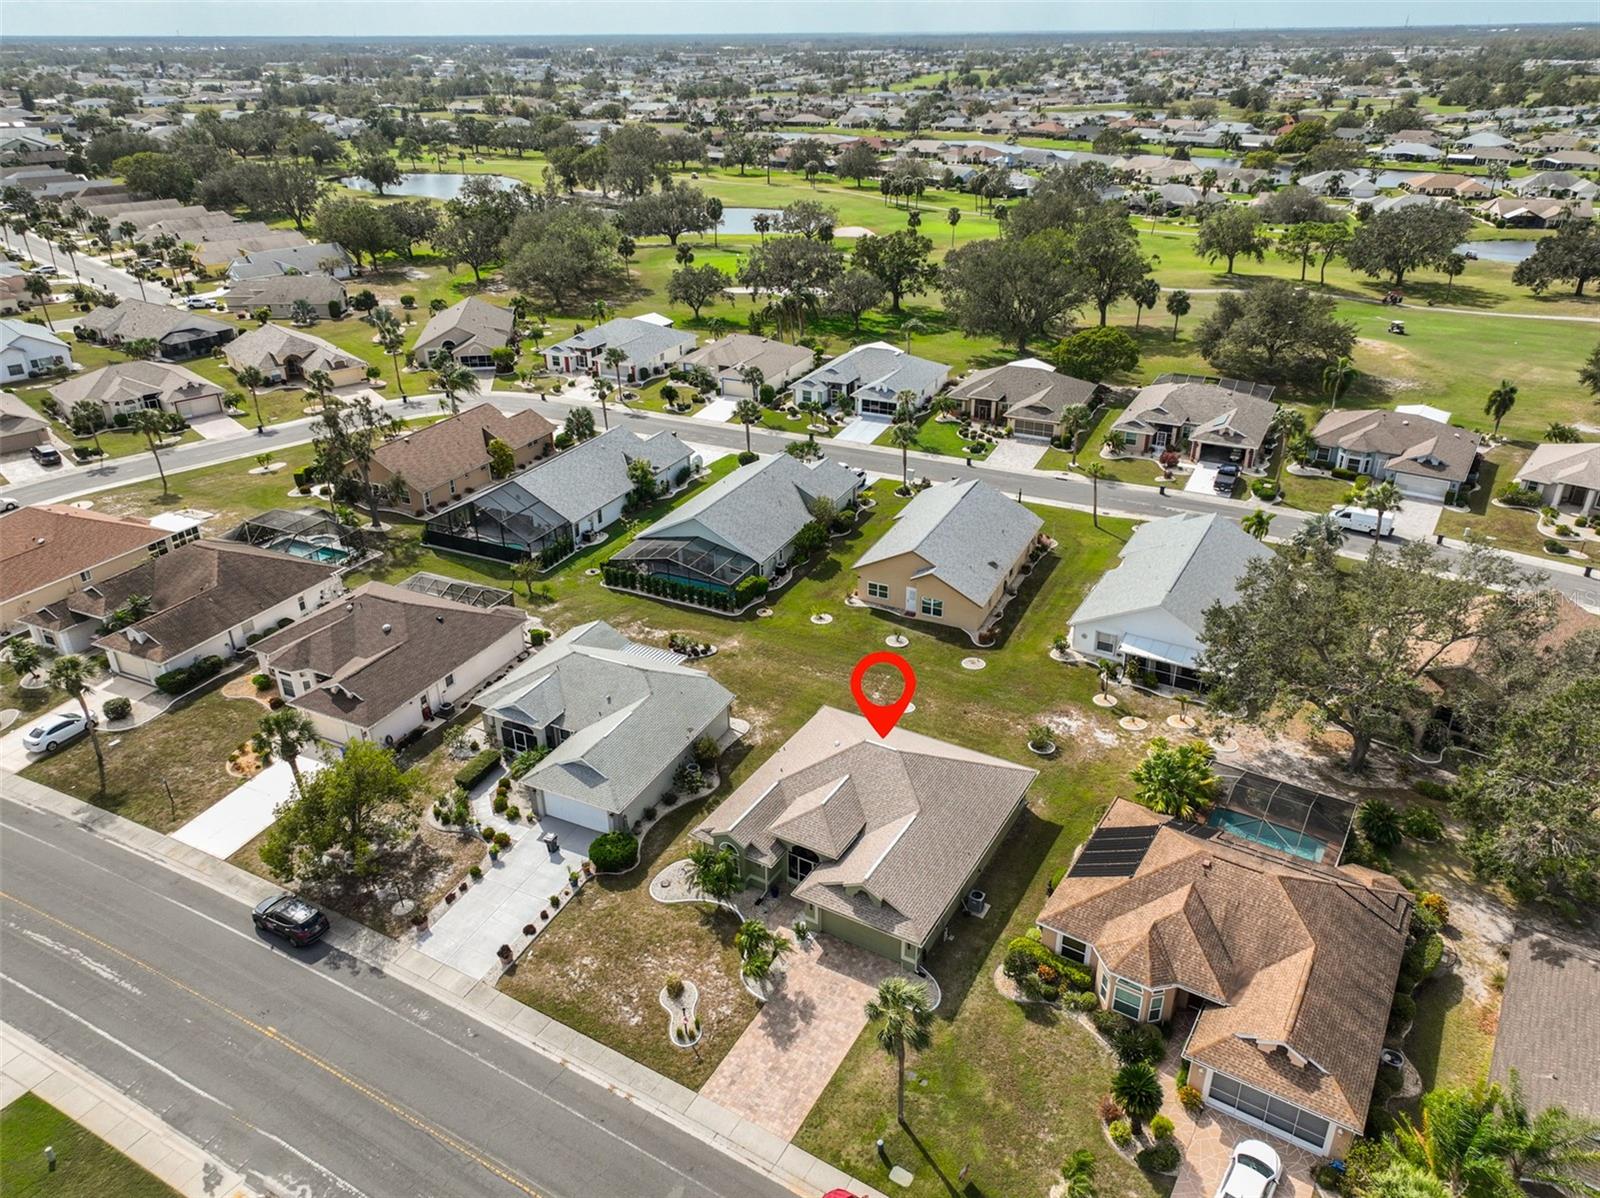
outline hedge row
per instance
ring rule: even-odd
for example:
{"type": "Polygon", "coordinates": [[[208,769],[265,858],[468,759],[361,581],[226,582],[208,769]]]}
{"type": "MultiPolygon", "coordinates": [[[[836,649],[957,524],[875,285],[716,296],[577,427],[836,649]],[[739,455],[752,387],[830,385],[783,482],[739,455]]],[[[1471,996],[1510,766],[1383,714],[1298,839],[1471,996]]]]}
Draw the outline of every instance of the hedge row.
{"type": "Polygon", "coordinates": [[[619,872],[633,867],[638,861],[638,839],[629,831],[611,831],[598,836],[591,842],[588,855],[596,870],[603,873],[619,872]]]}
{"type": "Polygon", "coordinates": [[[465,789],[469,790],[484,778],[500,759],[500,751],[495,749],[486,749],[475,756],[453,775],[455,784],[465,789]]]}
{"type": "Polygon", "coordinates": [[[165,693],[174,695],[181,694],[203,683],[218,674],[225,664],[222,658],[214,655],[202,658],[189,666],[162,673],[155,680],[156,687],[165,693]]]}

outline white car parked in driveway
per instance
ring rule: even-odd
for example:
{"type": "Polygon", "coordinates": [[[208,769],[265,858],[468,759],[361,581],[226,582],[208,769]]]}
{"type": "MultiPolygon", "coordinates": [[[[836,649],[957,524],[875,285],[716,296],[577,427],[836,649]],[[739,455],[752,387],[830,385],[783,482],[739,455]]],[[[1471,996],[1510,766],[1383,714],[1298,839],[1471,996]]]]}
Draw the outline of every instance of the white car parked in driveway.
{"type": "Polygon", "coordinates": [[[45,717],[40,723],[29,730],[23,738],[23,747],[30,753],[52,753],[70,743],[87,732],[92,725],[92,717],[87,719],[79,712],[62,712],[45,717]]]}
{"type": "Polygon", "coordinates": [[[1227,1170],[1216,1194],[1216,1198],[1271,1198],[1282,1175],[1281,1161],[1275,1150],[1263,1142],[1256,1140],[1245,1140],[1236,1145],[1232,1153],[1227,1170]]]}

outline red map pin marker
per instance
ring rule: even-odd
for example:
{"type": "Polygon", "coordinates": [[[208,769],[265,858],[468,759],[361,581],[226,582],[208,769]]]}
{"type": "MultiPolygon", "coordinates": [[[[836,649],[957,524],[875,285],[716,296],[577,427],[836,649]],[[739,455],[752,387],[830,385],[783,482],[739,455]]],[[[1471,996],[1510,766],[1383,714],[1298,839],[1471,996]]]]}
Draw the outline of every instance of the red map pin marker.
{"type": "Polygon", "coordinates": [[[916,677],[911,664],[895,652],[879,651],[864,656],[855,666],[850,680],[852,693],[862,713],[882,739],[893,729],[912,701],[916,685],[916,677]],[[868,699],[863,688],[863,680],[867,670],[876,665],[890,665],[899,672],[904,682],[902,693],[894,702],[884,705],[875,704],[868,699]]]}

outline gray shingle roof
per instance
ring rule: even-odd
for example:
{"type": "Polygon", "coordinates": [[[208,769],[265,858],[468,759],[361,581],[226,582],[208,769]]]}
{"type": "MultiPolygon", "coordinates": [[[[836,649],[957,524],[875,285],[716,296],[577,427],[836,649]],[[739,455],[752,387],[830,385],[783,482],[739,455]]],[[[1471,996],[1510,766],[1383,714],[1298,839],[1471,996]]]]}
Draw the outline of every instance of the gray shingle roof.
{"type": "Polygon", "coordinates": [[[283,274],[290,270],[296,270],[305,275],[321,271],[324,261],[335,260],[346,266],[350,260],[342,248],[332,243],[317,243],[308,245],[293,245],[267,249],[245,254],[231,262],[228,268],[229,276],[236,279],[258,278],[283,274]]]}
{"type": "Polygon", "coordinates": [[[246,307],[291,304],[298,300],[305,300],[321,313],[326,312],[327,303],[337,300],[342,304],[345,300],[346,292],[344,285],[330,275],[314,273],[300,273],[285,275],[266,275],[241,280],[231,286],[225,300],[230,306],[246,307]]]}
{"type": "Polygon", "coordinates": [[[683,363],[702,366],[713,372],[737,377],[739,370],[752,366],[760,370],[769,383],[795,367],[810,360],[813,353],[807,348],[749,334],[733,334],[707,344],[685,356],[683,363]]]}
{"type": "Polygon", "coordinates": [[[413,356],[424,354],[441,347],[444,341],[450,340],[456,353],[475,343],[487,354],[495,348],[506,346],[510,340],[515,320],[510,310],[476,297],[468,297],[433,315],[423,330],[413,348],[413,356]]]}
{"type": "Polygon", "coordinates": [[[936,485],[919,492],[900,512],[891,528],[854,565],[858,569],[911,552],[928,564],[917,576],[930,573],[976,604],[985,604],[1042,527],[1042,518],[979,479],[966,482],[936,485]]]}
{"type": "Polygon", "coordinates": [[[269,374],[281,369],[288,358],[297,357],[301,360],[301,368],[308,375],[315,370],[334,371],[365,364],[362,360],[321,338],[306,332],[268,323],[246,333],[227,344],[225,354],[229,363],[236,367],[253,366],[269,374]]]}
{"type": "Polygon", "coordinates": [[[209,335],[221,331],[230,331],[233,326],[191,311],[137,300],[124,300],[114,307],[98,307],[79,318],[78,327],[92,331],[101,338],[128,341],[142,339],[160,339],[179,331],[192,331],[198,335],[209,335]]]}
{"type": "Polygon", "coordinates": [[[1600,1041],[1600,955],[1594,947],[1521,928],[1512,944],[1490,1072],[1491,1079],[1507,1084],[1512,1070],[1516,1070],[1532,1111],[1538,1112],[1552,1105],[1564,1107],[1569,1113],[1600,1119],[1600,1103],[1594,1083],[1597,1045],[1600,1041]]]}
{"type": "Polygon", "coordinates": [[[614,347],[622,349],[631,361],[640,361],[652,358],[677,345],[694,345],[696,338],[693,334],[636,318],[615,318],[555,344],[544,350],[546,354],[580,350],[591,351],[614,347]]]}
{"type": "Polygon", "coordinates": [[[686,464],[691,452],[672,432],[662,431],[643,438],[620,425],[540,463],[461,503],[494,504],[494,496],[503,489],[515,489],[538,500],[565,519],[575,521],[592,514],[634,488],[627,474],[628,461],[637,458],[648,460],[657,471],[670,469],[680,463],[686,464]]]}
{"type": "Polygon", "coordinates": [[[1417,415],[1384,410],[1353,409],[1326,413],[1311,432],[1312,441],[1323,446],[1338,446],[1357,453],[1375,452],[1391,456],[1386,467],[1395,472],[1464,481],[1469,475],[1481,444],[1479,434],[1417,415]]]}
{"type": "Polygon", "coordinates": [[[940,919],[961,894],[989,846],[1009,825],[1037,771],[899,728],[881,740],[862,716],[824,706],[694,830],[701,840],[725,835],[742,844],[754,860],[775,863],[783,852],[780,840],[804,844],[824,859],[794,891],[796,897],[920,946],[936,933],[940,919]]]}
{"type": "Polygon", "coordinates": [[[952,398],[962,401],[980,399],[997,401],[1006,406],[1005,415],[1022,419],[1058,421],[1064,408],[1070,405],[1091,403],[1100,388],[1099,384],[1085,381],[1049,369],[1010,363],[1004,365],[974,372],[958,382],[950,392],[952,398]]]}
{"type": "Polygon", "coordinates": [[[1271,551],[1240,528],[1237,524],[1218,514],[1185,514],[1154,520],[1137,527],[1121,551],[1121,563],[1098,581],[1069,620],[1071,624],[1160,607],[1197,633],[1203,629],[1205,611],[1216,602],[1228,603],[1236,596],[1236,586],[1251,561],[1271,557],[1271,551]]]}
{"type": "Polygon", "coordinates": [[[523,784],[579,800],[610,813],[625,812],[649,784],[681,757],[731,703],[733,695],[703,672],[664,660],[659,654],[628,640],[609,625],[599,621],[569,630],[476,700],[493,716],[532,727],[554,724],[571,734],[523,778],[523,784]]]}
{"type": "Polygon", "coordinates": [[[909,390],[921,395],[931,394],[941,385],[948,372],[946,364],[917,357],[886,343],[876,342],[855,347],[799,379],[796,386],[812,381],[844,387],[857,384],[857,391],[891,398],[900,391],[909,390]]]}
{"type": "Polygon", "coordinates": [[[1542,484],[1557,483],[1600,491],[1600,443],[1570,444],[1551,443],[1538,445],[1515,476],[1518,482],[1526,480],[1542,484]]]}
{"type": "Polygon", "coordinates": [[[717,542],[760,563],[787,545],[811,519],[809,505],[814,498],[825,497],[841,507],[859,488],[861,479],[846,467],[826,459],[807,465],[787,454],[781,454],[739,468],[683,504],[635,539],[635,548],[652,540],[693,535],[689,525],[696,525],[717,542]]]}
{"type": "Polygon", "coordinates": [[[1188,439],[1201,443],[1259,449],[1269,432],[1277,405],[1269,401],[1209,383],[1182,382],[1153,384],[1142,388],[1112,427],[1120,430],[1156,424],[1168,426],[1193,426],[1188,439]]]}
{"type": "Polygon", "coordinates": [[[113,364],[65,381],[51,389],[52,396],[65,408],[85,398],[101,405],[157,393],[164,405],[170,407],[175,401],[222,394],[223,387],[183,367],[152,361],[128,361],[113,364]]]}

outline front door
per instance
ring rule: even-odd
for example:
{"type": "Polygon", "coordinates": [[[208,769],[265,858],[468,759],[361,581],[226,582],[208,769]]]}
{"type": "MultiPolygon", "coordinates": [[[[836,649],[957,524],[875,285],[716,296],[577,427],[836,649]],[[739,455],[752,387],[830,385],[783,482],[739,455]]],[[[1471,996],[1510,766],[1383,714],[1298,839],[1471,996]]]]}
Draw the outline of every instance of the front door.
{"type": "Polygon", "coordinates": [[[906,589],[905,611],[909,614],[913,614],[917,612],[918,596],[917,588],[909,586],[906,589]]]}
{"type": "Polygon", "coordinates": [[[794,846],[789,849],[787,864],[787,874],[789,881],[793,884],[804,880],[815,867],[818,861],[816,854],[809,850],[800,846],[794,846]]]}

